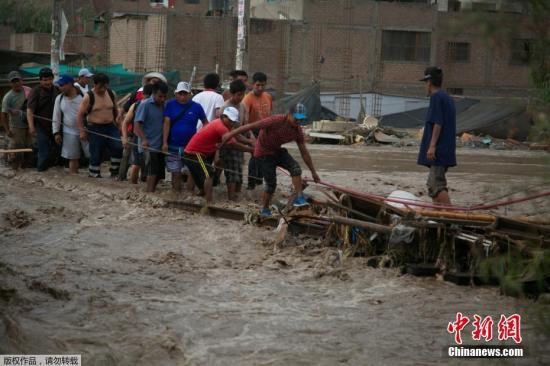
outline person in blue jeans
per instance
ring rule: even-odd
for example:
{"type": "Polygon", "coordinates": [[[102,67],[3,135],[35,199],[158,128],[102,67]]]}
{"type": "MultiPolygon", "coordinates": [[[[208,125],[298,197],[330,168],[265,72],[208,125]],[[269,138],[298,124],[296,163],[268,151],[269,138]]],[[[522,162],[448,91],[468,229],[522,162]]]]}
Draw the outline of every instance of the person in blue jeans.
{"type": "Polygon", "coordinates": [[[55,100],[59,93],[53,84],[54,75],[50,68],[42,68],[39,72],[39,79],[40,85],[32,90],[28,99],[27,106],[27,117],[29,128],[29,132],[32,136],[36,136],[38,147],[37,171],[46,171],[60,152],[55,143],[52,128],[52,122],[55,100]]]}
{"type": "Polygon", "coordinates": [[[118,114],[118,108],[115,99],[114,93],[108,88],[109,82],[108,76],[102,73],[98,73],[93,76],[94,82],[94,88],[85,95],[81,103],[77,116],[77,125],[80,132],[80,138],[83,140],[88,139],[90,152],[89,177],[101,178],[101,173],[100,169],[105,149],[109,150],[111,163],[110,174],[112,178],[117,178],[123,151],[119,129],[115,124],[118,114]],[[84,126],[84,119],[86,116],[87,126],[84,126]]]}
{"type": "Polygon", "coordinates": [[[430,168],[430,170],[427,182],[428,192],[434,203],[450,205],[451,201],[448,192],[446,173],[449,167],[456,167],[456,112],[453,99],[441,89],[443,78],[443,74],[442,69],[436,66],[432,66],[427,68],[421,81],[425,82],[427,93],[430,98],[430,102],[419,153],[417,163],[430,168]]]}

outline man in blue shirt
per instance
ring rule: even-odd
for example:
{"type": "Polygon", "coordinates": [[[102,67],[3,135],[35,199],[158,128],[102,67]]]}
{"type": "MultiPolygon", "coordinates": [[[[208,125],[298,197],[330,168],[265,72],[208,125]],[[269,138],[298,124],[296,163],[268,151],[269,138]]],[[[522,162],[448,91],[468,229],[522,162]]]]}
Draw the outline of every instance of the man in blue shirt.
{"type": "Polygon", "coordinates": [[[452,98],[441,89],[443,74],[441,68],[435,66],[429,67],[425,70],[424,76],[420,81],[426,82],[426,88],[430,101],[428,111],[418,158],[418,164],[426,166],[430,168],[430,172],[427,180],[428,192],[434,203],[445,204],[450,205],[451,203],[448,192],[447,183],[445,175],[449,167],[456,167],[456,115],[455,106],[452,98]]]}
{"type": "Polygon", "coordinates": [[[163,82],[153,83],[152,96],[143,101],[137,108],[135,119],[135,132],[139,139],[139,152],[143,152],[145,163],[145,169],[147,173],[147,192],[154,192],[157,184],[159,180],[164,178],[165,172],[164,155],[161,151],[162,146],[163,132],[164,107],[168,90],[167,84],[163,82]]]}
{"type": "Polygon", "coordinates": [[[190,85],[186,82],[179,82],[175,91],[175,99],[170,100],[167,104],[164,113],[163,143],[162,148],[163,152],[169,154],[166,158],[166,165],[168,170],[172,175],[172,187],[174,191],[181,192],[182,180],[182,171],[184,167],[184,163],[182,159],[183,153],[188,143],[197,131],[198,122],[201,121],[204,126],[208,124],[206,115],[201,105],[191,100],[192,95],[190,85]]]}

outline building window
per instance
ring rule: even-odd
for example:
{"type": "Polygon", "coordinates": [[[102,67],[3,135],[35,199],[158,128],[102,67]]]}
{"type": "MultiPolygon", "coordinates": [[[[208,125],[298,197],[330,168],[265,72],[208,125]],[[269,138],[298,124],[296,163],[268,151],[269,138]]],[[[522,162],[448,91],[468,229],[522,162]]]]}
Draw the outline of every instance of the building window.
{"type": "Polygon", "coordinates": [[[448,11],[452,11],[457,12],[461,10],[461,7],[462,3],[458,0],[449,0],[448,5],[448,11]]]}
{"type": "Polygon", "coordinates": [[[464,92],[463,88],[447,88],[447,90],[448,94],[453,95],[463,95],[464,93],[464,92]]]}
{"type": "Polygon", "coordinates": [[[531,58],[532,52],[532,41],[527,39],[516,39],[512,40],[511,47],[510,63],[516,65],[525,65],[529,64],[531,58]]]}
{"type": "Polygon", "coordinates": [[[273,22],[272,20],[264,19],[251,19],[250,26],[250,33],[253,34],[262,34],[271,32],[273,29],[273,22]]]}
{"type": "Polygon", "coordinates": [[[386,30],[383,31],[382,44],[382,59],[385,61],[400,61],[423,62],[429,62],[430,58],[431,34],[428,32],[398,31],[386,30]]]}
{"type": "Polygon", "coordinates": [[[470,43],[460,42],[447,42],[447,62],[470,62],[470,43]]]}

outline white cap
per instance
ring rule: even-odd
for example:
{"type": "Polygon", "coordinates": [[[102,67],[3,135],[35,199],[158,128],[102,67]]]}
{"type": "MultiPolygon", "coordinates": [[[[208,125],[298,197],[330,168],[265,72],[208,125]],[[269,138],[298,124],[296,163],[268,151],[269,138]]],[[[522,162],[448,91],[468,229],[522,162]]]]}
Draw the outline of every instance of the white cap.
{"type": "Polygon", "coordinates": [[[79,73],[78,71],[78,76],[80,77],[84,76],[86,78],[90,78],[95,75],[91,73],[89,69],[83,68],[85,69],[80,69],[79,73]]]}
{"type": "Polygon", "coordinates": [[[238,123],[239,121],[239,111],[234,107],[228,107],[226,108],[225,108],[222,114],[229,118],[233,123],[238,123]]]}
{"type": "Polygon", "coordinates": [[[81,68],[78,74],[79,77],[91,77],[94,75],[86,68],[81,68]]]}
{"type": "Polygon", "coordinates": [[[185,82],[182,81],[177,84],[177,89],[176,87],[175,93],[180,93],[178,92],[184,91],[190,94],[191,90],[189,83],[185,82]]]}
{"type": "Polygon", "coordinates": [[[145,74],[143,78],[143,81],[150,79],[155,78],[159,79],[165,83],[167,83],[167,79],[166,78],[162,73],[156,72],[150,72],[146,74],[145,74]]]}

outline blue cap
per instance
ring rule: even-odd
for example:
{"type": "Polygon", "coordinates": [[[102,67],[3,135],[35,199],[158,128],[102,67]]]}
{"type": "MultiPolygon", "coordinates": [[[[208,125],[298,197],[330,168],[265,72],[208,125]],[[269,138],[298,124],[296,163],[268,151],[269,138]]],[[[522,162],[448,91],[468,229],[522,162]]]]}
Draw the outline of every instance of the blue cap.
{"type": "Polygon", "coordinates": [[[293,117],[298,120],[307,120],[307,109],[304,104],[300,103],[298,103],[293,109],[293,117]]]}
{"type": "Polygon", "coordinates": [[[74,83],[74,79],[70,75],[64,74],[65,75],[61,75],[59,79],[55,82],[56,85],[60,87],[70,83],[71,85],[74,83]]]}

